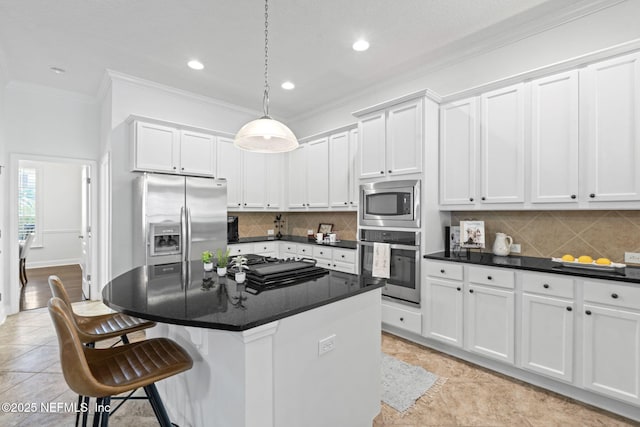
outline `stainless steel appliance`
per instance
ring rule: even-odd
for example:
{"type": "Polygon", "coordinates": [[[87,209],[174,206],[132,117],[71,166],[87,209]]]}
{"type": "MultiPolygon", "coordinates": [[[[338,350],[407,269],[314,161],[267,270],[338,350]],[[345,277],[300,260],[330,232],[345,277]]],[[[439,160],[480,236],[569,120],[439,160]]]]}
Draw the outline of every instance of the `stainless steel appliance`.
{"type": "Polygon", "coordinates": [[[401,227],[420,228],[420,180],[399,180],[397,181],[386,181],[364,184],[360,185],[360,226],[395,227],[401,227]]]}
{"type": "Polygon", "coordinates": [[[373,265],[374,243],[385,243],[390,245],[390,275],[382,291],[382,296],[416,304],[420,304],[420,231],[397,231],[374,229],[361,229],[359,244],[360,248],[361,274],[366,277],[372,277],[373,265]]]}
{"type": "Polygon", "coordinates": [[[219,248],[225,249],[227,244],[227,234],[226,230],[227,214],[226,206],[227,188],[226,180],[209,178],[145,173],[136,179],[134,189],[134,261],[136,265],[155,265],[200,259],[202,251],[209,250],[214,251],[219,248]]]}
{"type": "Polygon", "coordinates": [[[239,229],[238,216],[227,216],[227,238],[228,242],[237,242],[239,239],[239,229]]]}

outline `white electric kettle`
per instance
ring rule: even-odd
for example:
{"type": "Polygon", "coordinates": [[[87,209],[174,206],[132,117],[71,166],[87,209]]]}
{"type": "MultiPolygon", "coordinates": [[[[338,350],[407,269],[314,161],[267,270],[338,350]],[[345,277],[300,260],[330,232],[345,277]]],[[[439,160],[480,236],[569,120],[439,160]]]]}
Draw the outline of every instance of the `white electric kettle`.
{"type": "Polygon", "coordinates": [[[493,251],[494,255],[505,256],[509,255],[511,247],[513,243],[512,237],[507,235],[504,233],[496,232],[496,238],[493,245],[493,251]]]}

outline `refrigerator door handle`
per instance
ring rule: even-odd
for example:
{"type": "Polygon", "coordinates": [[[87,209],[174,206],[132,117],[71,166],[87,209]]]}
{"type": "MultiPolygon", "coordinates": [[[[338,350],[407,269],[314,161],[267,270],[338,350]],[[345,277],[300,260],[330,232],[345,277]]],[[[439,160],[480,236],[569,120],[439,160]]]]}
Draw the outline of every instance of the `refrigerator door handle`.
{"type": "Polygon", "coordinates": [[[182,262],[186,260],[187,233],[187,222],[185,210],[184,205],[180,210],[180,214],[181,236],[181,254],[182,262]]]}
{"type": "Polygon", "coordinates": [[[192,232],[191,211],[187,206],[186,211],[186,232],[187,230],[186,238],[187,238],[185,247],[186,249],[185,253],[186,257],[185,256],[185,261],[190,261],[191,259],[191,249],[192,249],[191,245],[192,235],[191,237],[192,232]]]}

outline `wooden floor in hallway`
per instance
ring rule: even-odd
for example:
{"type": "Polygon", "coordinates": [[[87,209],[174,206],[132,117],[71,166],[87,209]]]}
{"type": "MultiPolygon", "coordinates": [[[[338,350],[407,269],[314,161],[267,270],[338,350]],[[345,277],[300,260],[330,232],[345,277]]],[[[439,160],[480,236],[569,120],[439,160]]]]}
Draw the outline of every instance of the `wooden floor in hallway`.
{"type": "Polygon", "coordinates": [[[27,269],[27,275],[28,281],[21,293],[21,299],[20,304],[21,310],[30,310],[38,308],[46,307],[48,302],[51,297],[51,293],[48,282],[49,275],[56,275],[62,280],[69,296],[71,302],[79,302],[83,300],[82,289],[82,272],[79,264],[73,265],[68,265],[27,269]]]}

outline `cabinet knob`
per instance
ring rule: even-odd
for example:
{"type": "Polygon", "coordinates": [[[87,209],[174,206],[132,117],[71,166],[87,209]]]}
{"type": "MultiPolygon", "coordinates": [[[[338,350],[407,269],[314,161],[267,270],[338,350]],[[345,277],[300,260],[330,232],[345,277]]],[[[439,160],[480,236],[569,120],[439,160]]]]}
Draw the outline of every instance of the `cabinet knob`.
{"type": "Polygon", "coordinates": [[[403,322],[404,320],[404,318],[402,317],[400,317],[400,321],[403,322]]]}
{"type": "Polygon", "coordinates": [[[457,291],[461,291],[461,287],[457,287],[457,289],[456,287],[457,291]]]}
{"type": "Polygon", "coordinates": [[[586,310],[585,313],[585,314],[590,315],[592,314],[590,310],[586,310]]]}
{"type": "Polygon", "coordinates": [[[341,258],[345,258],[345,255],[341,255],[341,258]]]}
{"type": "Polygon", "coordinates": [[[474,201],[474,198],[471,198],[469,199],[471,203],[472,202],[474,201]]]}
{"type": "Polygon", "coordinates": [[[333,267],[336,267],[336,264],[333,264],[333,267]]]}
{"type": "Polygon", "coordinates": [[[588,196],[591,198],[595,198],[595,194],[593,193],[592,193],[588,196]]]}
{"type": "Polygon", "coordinates": [[[443,274],[446,272],[444,271],[446,270],[442,269],[439,271],[443,274]]]}
{"type": "Polygon", "coordinates": [[[267,204],[267,207],[270,207],[270,204],[267,204]]]}
{"type": "Polygon", "coordinates": [[[487,197],[483,196],[481,198],[482,201],[486,200],[486,198],[487,197]]]}
{"type": "Polygon", "coordinates": [[[353,204],[352,200],[350,203],[351,204],[353,204]]]}
{"type": "Polygon", "coordinates": [[[570,197],[572,198],[570,199],[576,199],[576,195],[574,194],[573,193],[570,197]]]}
{"type": "Polygon", "coordinates": [[[618,294],[614,293],[612,293],[611,296],[613,299],[617,299],[618,298],[618,294]]]}
{"type": "Polygon", "coordinates": [[[181,170],[184,171],[184,167],[181,167],[181,170]]]}
{"type": "Polygon", "coordinates": [[[248,205],[246,204],[248,203],[244,203],[244,206],[248,205]]]}
{"type": "Polygon", "coordinates": [[[349,203],[345,201],[344,204],[347,205],[349,203]]]}
{"type": "Polygon", "coordinates": [[[488,281],[489,280],[492,280],[492,276],[487,276],[488,281]]]}
{"type": "Polygon", "coordinates": [[[572,307],[566,307],[566,310],[570,312],[572,311],[572,307]]]}
{"type": "Polygon", "coordinates": [[[388,170],[388,173],[392,173],[392,170],[388,170]]]}
{"type": "Polygon", "coordinates": [[[236,204],[239,206],[241,206],[241,203],[236,204]]]}
{"type": "Polygon", "coordinates": [[[471,289],[470,288],[469,293],[474,293],[474,291],[475,290],[471,289]]]}
{"type": "Polygon", "coordinates": [[[549,287],[549,285],[545,283],[544,285],[543,283],[543,288],[548,289],[549,287]]]}
{"type": "Polygon", "coordinates": [[[384,171],[380,171],[380,174],[384,174],[384,171]]]}

